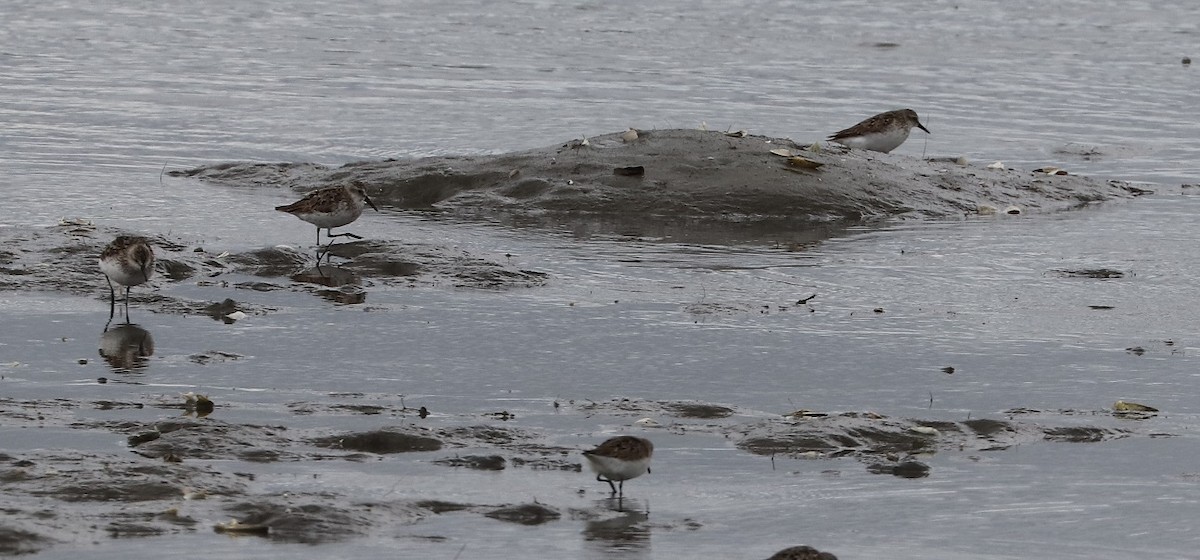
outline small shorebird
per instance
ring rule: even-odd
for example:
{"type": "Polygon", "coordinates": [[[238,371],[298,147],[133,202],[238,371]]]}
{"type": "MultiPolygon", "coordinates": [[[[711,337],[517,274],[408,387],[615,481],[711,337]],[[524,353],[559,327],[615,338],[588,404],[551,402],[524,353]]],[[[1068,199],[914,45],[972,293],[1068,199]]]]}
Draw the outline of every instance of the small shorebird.
{"type": "Polygon", "coordinates": [[[837,560],[836,556],[827,552],[822,552],[814,548],[807,546],[794,546],[778,551],[767,560],[837,560]]]}
{"type": "Polygon", "coordinates": [[[344,226],[353,222],[360,217],[364,209],[364,204],[368,204],[378,212],[378,209],[368,196],[360,183],[354,182],[348,185],[325,188],[308,194],[300,200],[291,204],[275,207],[277,211],[289,213],[304,221],[317,226],[317,245],[320,246],[320,230],[325,229],[329,237],[350,237],[356,239],[363,239],[359,236],[351,233],[332,234],[331,228],[344,226]]]}
{"type": "Polygon", "coordinates": [[[851,148],[858,148],[887,153],[901,145],[908,137],[912,128],[917,127],[929,134],[930,132],[919,122],[917,113],[910,109],[901,109],[875,115],[853,126],[830,135],[828,139],[851,148]]]}
{"type": "Polygon", "coordinates": [[[596,480],[609,483],[613,493],[623,497],[623,482],[650,472],[650,463],[653,452],[653,445],[649,440],[632,436],[617,436],[607,440],[594,449],[582,452],[597,475],[596,480]],[[612,483],[617,482],[619,486],[612,483]]]}
{"type": "Polygon", "coordinates": [[[143,237],[131,236],[119,236],[106,246],[99,257],[99,268],[106,277],[110,288],[110,322],[115,310],[115,293],[113,282],[125,287],[125,297],[126,317],[128,317],[128,304],[130,287],[148,282],[153,272],[155,260],[153,251],[147,239],[143,237]]]}

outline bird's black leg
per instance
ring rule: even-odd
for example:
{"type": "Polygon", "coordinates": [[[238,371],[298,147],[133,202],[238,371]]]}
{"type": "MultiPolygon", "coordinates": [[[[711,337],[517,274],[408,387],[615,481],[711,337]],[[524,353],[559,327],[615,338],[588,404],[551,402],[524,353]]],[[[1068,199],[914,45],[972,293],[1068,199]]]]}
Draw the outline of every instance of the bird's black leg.
{"type": "MultiPolygon", "coordinates": [[[[321,229],[319,226],[317,229],[317,265],[318,267],[323,256],[327,257],[329,253],[329,246],[325,247],[323,252],[320,243],[320,233],[321,229]]],[[[329,245],[332,246],[332,239],[329,245]]],[[[329,231],[327,228],[327,232],[329,231]]]]}
{"type": "Polygon", "coordinates": [[[110,324],[115,314],[115,292],[113,288],[111,280],[106,275],[106,280],[108,283],[110,290],[110,313],[109,320],[110,324]]]}
{"type": "Polygon", "coordinates": [[[604,478],[599,474],[597,474],[596,481],[607,482],[610,486],[612,494],[617,494],[618,490],[611,479],[604,478]]]}
{"type": "Polygon", "coordinates": [[[113,323],[113,317],[116,313],[116,292],[113,288],[113,281],[106,276],[105,278],[108,283],[108,323],[104,324],[104,330],[108,330],[109,323],[113,323]]]}
{"type": "Polygon", "coordinates": [[[125,311],[126,323],[129,323],[129,303],[130,291],[131,287],[127,286],[126,285],[126,289],[124,305],[125,311]]]}

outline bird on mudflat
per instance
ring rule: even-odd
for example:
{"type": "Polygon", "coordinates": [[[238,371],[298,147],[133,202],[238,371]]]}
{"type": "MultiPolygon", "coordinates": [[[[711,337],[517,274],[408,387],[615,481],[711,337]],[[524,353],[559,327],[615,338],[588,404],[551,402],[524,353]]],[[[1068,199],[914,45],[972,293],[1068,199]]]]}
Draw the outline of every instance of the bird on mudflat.
{"type": "Polygon", "coordinates": [[[360,183],[354,182],[346,185],[325,188],[309,193],[298,201],[287,205],[277,206],[275,210],[291,214],[317,227],[317,245],[320,246],[320,230],[325,229],[329,238],[338,237],[349,237],[362,240],[362,237],[348,232],[333,234],[331,229],[352,223],[361,216],[365,205],[369,205],[378,212],[379,211],[360,183]]]}
{"type": "Polygon", "coordinates": [[[917,113],[910,109],[901,109],[877,114],[853,126],[830,135],[828,139],[851,148],[858,148],[885,153],[892,151],[906,141],[913,127],[919,128],[927,133],[932,134],[919,121],[917,113]]]}

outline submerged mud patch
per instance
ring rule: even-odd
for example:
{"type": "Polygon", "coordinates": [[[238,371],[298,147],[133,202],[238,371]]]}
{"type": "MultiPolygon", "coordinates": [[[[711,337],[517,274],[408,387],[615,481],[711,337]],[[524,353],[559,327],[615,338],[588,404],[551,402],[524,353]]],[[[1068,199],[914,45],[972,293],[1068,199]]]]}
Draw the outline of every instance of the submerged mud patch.
{"type": "Polygon", "coordinates": [[[465,512],[478,514],[492,519],[529,526],[536,526],[560,519],[563,515],[557,509],[538,503],[533,503],[497,506],[467,504],[434,500],[422,500],[415,503],[416,506],[437,514],[441,514],[465,512]]]}
{"type": "Polygon", "coordinates": [[[483,513],[486,517],[527,526],[534,526],[557,520],[563,516],[555,509],[542,504],[533,503],[502,507],[483,513]]]}
{"type": "MultiPolygon", "coordinates": [[[[49,543],[48,539],[36,533],[6,526],[0,525],[0,555],[12,555],[31,554],[39,551],[49,543]]],[[[19,513],[15,510],[5,510],[9,514],[19,513]]]]}
{"type": "MultiPolygon", "coordinates": [[[[105,245],[122,232],[114,230],[100,232],[92,223],[82,220],[64,222],[56,226],[8,233],[0,240],[10,251],[4,267],[0,268],[0,290],[28,290],[57,291],[81,295],[103,293],[103,298],[108,299],[108,285],[98,267],[99,256],[105,245]]],[[[174,264],[174,258],[184,247],[175,241],[162,237],[150,237],[157,259],[156,273],[161,276],[164,271],[169,272],[168,278],[179,277],[190,277],[187,267],[174,264]]],[[[141,286],[131,291],[132,302],[145,301],[148,290],[141,286]]]]}
{"type": "Polygon", "coordinates": [[[440,450],[444,444],[439,440],[425,435],[423,430],[419,433],[408,433],[386,430],[373,431],[329,436],[312,439],[311,444],[321,447],[379,454],[387,454],[434,451],[440,450]]]}
{"type": "Polygon", "coordinates": [[[145,536],[174,531],[191,524],[177,515],[159,515],[167,510],[122,517],[122,510],[132,503],[157,502],[181,502],[191,496],[226,496],[246,492],[246,486],[233,475],[218,472],[196,465],[120,457],[112,455],[54,451],[33,451],[14,455],[12,461],[2,468],[3,491],[12,510],[13,518],[53,528],[64,524],[70,526],[74,517],[79,515],[90,516],[95,512],[113,510],[110,514],[99,516],[111,520],[109,525],[100,527],[112,536],[145,536]],[[76,504],[45,515],[36,510],[25,509],[27,504],[39,504],[45,502],[29,502],[24,496],[53,499],[64,504],[76,504]]]}
{"type": "MultiPolygon", "coordinates": [[[[523,269],[471,255],[467,251],[434,245],[416,245],[385,241],[364,241],[334,245],[330,251],[334,264],[317,264],[316,257],[287,247],[264,248],[240,253],[212,253],[163,236],[149,236],[156,255],[155,274],[149,283],[130,290],[129,305],[169,313],[208,316],[227,323],[237,321],[235,313],[254,315],[275,311],[271,307],[225,298],[217,302],[185,299],[160,290],[165,285],[195,278],[198,286],[228,287],[223,275],[244,274],[261,277],[268,281],[237,283],[234,288],[259,292],[286,290],[306,292],[346,305],[365,302],[366,286],[372,284],[407,286],[423,284],[483,289],[527,288],[544,284],[549,277],[544,273],[523,269]]],[[[56,291],[109,300],[108,283],[98,267],[98,257],[104,246],[122,231],[100,229],[86,221],[73,221],[57,226],[8,234],[0,240],[7,248],[0,265],[0,290],[56,291]]]]}
{"type": "Polygon", "coordinates": [[[707,403],[695,402],[676,402],[672,403],[665,403],[666,410],[678,416],[687,418],[708,419],[725,418],[734,414],[734,409],[729,407],[707,403]]]}
{"type": "MultiPolygon", "coordinates": [[[[577,448],[547,445],[546,436],[530,428],[491,424],[414,426],[407,407],[378,406],[371,420],[394,414],[400,426],[332,434],[321,428],[302,429],[227,422],[209,417],[170,417],[148,422],[121,417],[124,412],[180,406],[175,402],[23,400],[0,398],[0,416],[9,424],[64,430],[100,431],[123,435],[127,446],[106,454],[38,449],[0,452],[0,498],[7,521],[0,528],[0,551],[33,552],[82,535],[123,539],[211,531],[250,535],[275,541],[316,544],[366,537],[438,515],[457,513],[515,524],[537,526],[565,519],[584,525],[583,533],[623,538],[648,538],[651,530],[695,529],[689,519],[650,524],[646,514],[616,498],[597,500],[586,509],[535,502],[472,504],[439,498],[439,492],[459,490],[452,484],[422,489],[420,498],[388,499],[388,491],[368,502],[349,498],[355,492],[327,483],[296,486],[295,470],[331,459],[376,463],[395,453],[424,452],[421,462],[445,467],[446,476],[454,476],[455,468],[505,471],[507,476],[537,476],[536,471],[582,471],[577,448]],[[287,475],[259,469],[247,474],[246,464],[289,461],[287,475]],[[77,420],[80,409],[112,415],[108,420],[77,420]],[[285,494],[262,491],[284,483],[296,488],[285,494]]],[[[869,472],[914,479],[931,475],[929,466],[913,457],[942,452],[1000,451],[1019,443],[1094,442],[1143,434],[1158,435],[1140,421],[1127,428],[1106,426],[1102,422],[1130,424],[1112,414],[1042,413],[1025,409],[1010,412],[1010,418],[951,421],[890,418],[871,413],[817,413],[801,411],[785,416],[772,416],[704,402],[619,399],[568,407],[561,413],[629,422],[653,441],[656,432],[692,433],[718,441],[734,441],[737,448],[757,455],[817,459],[852,458],[866,464],[869,472]],[[1012,420],[1017,414],[1038,415],[1038,423],[1012,420]],[[1094,419],[1095,424],[1080,424],[1079,418],[1094,419]]],[[[340,407],[388,400],[390,395],[332,394],[333,402],[302,403],[287,407],[295,414],[335,414],[344,420],[368,412],[347,413],[340,407]]],[[[476,413],[462,416],[472,422],[476,413]]]]}
{"type": "Polygon", "coordinates": [[[495,471],[505,470],[507,462],[504,457],[497,455],[467,455],[465,456],[448,458],[435,460],[434,463],[446,466],[472,469],[472,470],[495,471]]]}
{"type": "MultiPolygon", "coordinates": [[[[78,421],[75,414],[83,409],[107,411],[115,416],[126,410],[143,410],[164,405],[157,402],[88,402],[59,399],[39,402],[0,398],[0,416],[9,423],[61,430],[105,431],[125,435],[127,447],[109,454],[36,450],[0,452],[0,501],[9,523],[0,526],[0,549],[11,554],[34,552],[57,542],[50,535],[65,535],[68,542],[83,534],[113,538],[138,538],[208,530],[261,537],[276,541],[315,544],[361,537],[381,528],[412,524],[429,515],[429,508],[399,500],[353,501],[335,487],[320,486],[320,491],[293,490],[285,494],[260,493],[275,484],[274,477],[239,472],[237,465],[276,461],[317,462],[333,458],[349,459],[407,451],[435,451],[447,443],[456,447],[479,447],[501,441],[507,452],[467,456],[466,467],[488,469],[504,465],[516,449],[547,449],[533,432],[502,427],[470,426],[435,431],[413,426],[322,436],[317,429],[301,430],[225,422],[214,418],[172,417],[150,422],[119,419],[78,421]],[[351,452],[333,457],[324,448],[351,452]],[[45,509],[46,499],[59,506],[45,509]]],[[[553,508],[520,503],[469,507],[476,513],[515,523],[536,525],[562,516],[553,508]]],[[[535,454],[519,463],[527,467],[547,457],[535,454]]],[[[422,501],[438,502],[435,496],[422,501]]]]}
{"type": "Polygon", "coordinates": [[[130,433],[128,444],[135,452],[146,457],[175,460],[194,459],[224,459],[235,458],[255,462],[268,462],[299,459],[300,455],[289,450],[292,440],[284,435],[286,428],[231,424],[210,418],[200,419],[179,418],[143,425],[128,425],[114,426],[119,432],[130,433]]]}
{"type": "Polygon", "coordinates": [[[736,430],[741,436],[737,447],[756,454],[825,457],[853,457],[870,461],[877,457],[930,453],[941,451],[990,451],[1006,449],[1015,445],[1043,440],[1058,441],[1103,441],[1127,437],[1133,433],[1126,429],[1095,426],[1044,426],[1031,423],[992,419],[980,419],[957,422],[890,418],[871,413],[842,413],[840,414],[792,416],[783,421],[767,421],[736,430]]]}
{"type": "Polygon", "coordinates": [[[417,282],[447,283],[455,287],[483,288],[490,289],[539,286],[549,278],[545,273],[521,269],[476,257],[462,250],[436,246],[416,246],[391,241],[367,240],[350,243],[335,244],[329,251],[333,256],[348,259],[340,268],[354,274],[387,282],[410,284],[417,282]]]}
{"type": "MultiPolygon", "coordinates": [[[[228,506],[224,509],[242,526],[260,528],[253,532],[276,541],[315,544],[340,541],[365,534],[378,523],[377,509],[367,504],[339,505],[331,503],[331,496],[287,494],[282,496],[264,496],[228,506]]],[[[409,516],[408,521],[415,521],[419,517],[414,513],[409,516]]]]}
{"type": "Polygon", "coordinates": [[[726,418],[735,414],[736,410],[730,407],[716,404],[693,401],[653,401],[623,398],[599,402],[591,401],[581,402],[571,401],[567,404],[575,406],[578,410],[588,413],[601,413],[619,415],[665,415],[683,418],[706,419],[717,419],[726,418]]]}

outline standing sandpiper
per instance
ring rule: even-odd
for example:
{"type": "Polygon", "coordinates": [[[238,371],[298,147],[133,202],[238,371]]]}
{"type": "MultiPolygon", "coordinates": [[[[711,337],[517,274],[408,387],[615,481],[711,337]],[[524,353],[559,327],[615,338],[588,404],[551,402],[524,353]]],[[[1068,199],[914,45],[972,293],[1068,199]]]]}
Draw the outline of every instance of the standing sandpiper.
{"type": "Polygon", "coordinates": [[[901,145],[908,137],[912,128],[917,127],[929,134],[930,132],[919,122],[917,113],[910,109],[900,109],[875,115],[851,127],[832,134],[828,139],[849,147],[887,153],[901,145]]]}
{"type": "Polygon", "coordinates": [[[597,481],[608,482],[613,493],[623,497],[623,482],[650,472],[650,462],[653,452],[653,445],[649,440],[632,436],[617,436],[607,440],[594,449],[582,452],[597,475],[597,481]],[[620,485],[613,485],[614,481],[620,485]]]}
{"type": "Polygon", "coordinates": [[[115,308],[115,293],[113,282],[125,287],[125,298],[126,315],[128,319],[128,304],[130,287],[148,282],[153,272],[155,260],[153,251],[147,239],[143,237],[131,236],[119,236],[106,246],[99,257],[99,268],[106,277],[110,288],[110,322],[115,308]]]}
{"type": "Polygon", "coordinates": [[[320,245],[320,230],[326,229],[328,237],[350,237],[356,239],[363,239],[359,236],[351,233],[332,234],[331,229],[352,223],[362,215],[364,204],[368,204],[378,212],[378,209],[367,195],[362,185],[358,181],[347,185],[326,188],[310,193],[298,201],[288,205],[276,206],[276,210],[292,214],[302,220],[317,226],[317,244],[320,245]]]}

